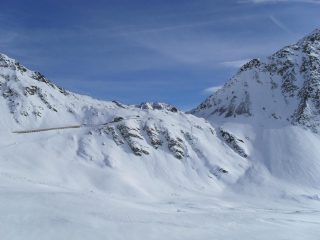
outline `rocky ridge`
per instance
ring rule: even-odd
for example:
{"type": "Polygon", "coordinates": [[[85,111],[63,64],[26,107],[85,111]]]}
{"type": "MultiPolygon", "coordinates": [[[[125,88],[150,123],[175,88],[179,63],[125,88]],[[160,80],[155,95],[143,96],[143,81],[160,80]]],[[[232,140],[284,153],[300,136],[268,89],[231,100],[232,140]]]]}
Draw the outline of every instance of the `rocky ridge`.
{"type": "Polygon", "coordinates": [[[297,42],[297,43],[283,48],[264,60],[254,59],[243,65],[234,77],[224,85],[224,87],[208,98],[195,109],[191,111],[195,115],[207,117],[211,115],[219,116],[225,118],[233,118],[242,116],[248,118],[262,117],[280,121],[285,121],[294,124],[302,125],[315,131],[317,131],[320,125],[319,113],[320,109],[320,30],[318,29],[297,42]]]}

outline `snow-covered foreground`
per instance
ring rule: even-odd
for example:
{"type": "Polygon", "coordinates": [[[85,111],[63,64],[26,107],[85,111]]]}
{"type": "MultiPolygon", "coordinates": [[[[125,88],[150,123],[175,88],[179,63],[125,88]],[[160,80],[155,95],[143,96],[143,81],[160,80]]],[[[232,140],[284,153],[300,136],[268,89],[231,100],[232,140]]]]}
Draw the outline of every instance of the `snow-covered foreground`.
{"type": "MultiPolygon", "coordinates": [[[[186,172],[188,179],[181,178],[177,185],[165,177],[169,176],[158,169],[158,176],[151,178],[145,173],[140,165],[147,163],[139,159],[121,159],[126,162],[127,168],[120,169],[97,165],[80,159],[74,153],[78,146],[73,141],[87,129],[68,129],[22,135],[8,134],[6,138],[0,138],[0,235],[3,240],[26,239],[148,239],[260,239],[303,239],[318,240],[320,233],[320,199],[315,190],[305,191],[292,186],[281,192],[286,186],[277,180],[279,189],[270,190],[265,182],[260,190],[258,185],[250,185],[246,178],[230,188],[222,191],[219,187],[219,180],[207,177],[207,185],[192,176],[192,172],[186,172]],[[244,189],[246,194],[241,193],[244,189]]],[[[178,176],[182,170],[174,167],[178,164],[183,165],[179,160],[171,161],[172,172],[178,176]]],[[[273,188],[276,184],[268,184],[273,188]]],[[[272,181],[271,177],[265,180],[272,181]]]]}
{"type": "Polygon", "coordinates": [[[1,239],[39,239],[43,240],[50,239],[87,239],[207,239],[255,239],[260,240],[281,239],[318,240],[320,235],[320,202],[315,200],[299,199],[273,201],[235,196],[224,196],[223,201],[213,196],[198,193],[184,197],[174,193],[156,201],[147,201],[117,197],[112,195],[93,192],[81,192],[68,189],[30,182],[11,176],[1,175],[0,206],[0,231],[1,239]]]}
{"type": "MultiPolygon", "coordinates": [[[[236,183],[226,183],[229,188],[222,184],[220,179],[211,177],[199,178],[193,171],[183,170],[189,163],[173,158],[163,159],[159,157],[158,162],[155,166],[148,164],[155,164],[151,159],[135,158],[121,158],[122,165],[103,166],[91,161],[85,161],[74,154],[79,147],[78,143],[84,133],[89,130],[80,128],[25,134],[7,134],[5,138],[0,138],[0,235],[2,239],[131,239],[260,239],[318,239],[320,235],[320,198],[317,190],[286,185],[279,178],[275,179],[264,171],[252,172],[263,180],[262,186],[256,183],[262,180],[253,179],[251,174],[246,174],[236,183]],[[158,172],[152,178],[149,174],[153,171],[158,172]],[[169,167],[162,166],[161,162],[168,163],[169,167]]],[[[231,124],[222,126],[244,138],[236,129],[244,129],[231,124]]],[[[245,132],[252,137],[248,128],[245,132]]],[[[303,132],[296,133],[301,137],[303,132]]],[[[287,131],[294,134],[294,130],[287,131]]]]}

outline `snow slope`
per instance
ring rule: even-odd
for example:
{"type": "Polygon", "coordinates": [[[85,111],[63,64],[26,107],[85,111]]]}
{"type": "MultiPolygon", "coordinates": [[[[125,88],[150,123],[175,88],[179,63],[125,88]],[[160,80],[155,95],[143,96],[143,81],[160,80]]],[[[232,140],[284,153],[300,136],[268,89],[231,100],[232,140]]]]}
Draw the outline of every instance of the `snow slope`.
{"type": "Polygon", "coordinates": [[[211,122],[216,128],[221,127],[247,141],[251,165],[238,183],[250,191],[253,183],[288,192],[296,192],[298,187],[306,189],[314,188],[317,193],[320,187],[320,151],[318,147],[320,143],[319,129],[320,97],[320,30],[316,30],[294,44],[283,48],[264,60],[254,59],[242,66],[236,75],[218,91],[207,99],[191,112],[197,116],[203,117],[211,122]]]}
{"type": "Polygon", "coordinates": [[[249,166],[248,161],[240,151],[246,151],[241,148],[242,142],[232,146],[220,137],[220,132],[212,128],[210,124],[203,119],[188,115],[167,104],[157,103],[145,103],[135,106],[129,106],[116,102],[106,102],[96,100],[69,92],[53,84],[41,74],[27,69],[16,61],[2,54],[0,60],[0,108],[4,117],[0,119],[0,131],[6,136],[0,140],[1,158],[0,166],[3,173],[36,181],[47,182],[60,186],[69,186],[79,189],[96,189],[100,191],[135,196],[153,196],[166,194],[177,189],[197,191],[204,188],[211,192],[220,192],[228,184],[235,182],[249,166]],[[62,128],[77,126],[81,127],[23,134],[19,134],[15,132],[52,128],[62,128]]]}

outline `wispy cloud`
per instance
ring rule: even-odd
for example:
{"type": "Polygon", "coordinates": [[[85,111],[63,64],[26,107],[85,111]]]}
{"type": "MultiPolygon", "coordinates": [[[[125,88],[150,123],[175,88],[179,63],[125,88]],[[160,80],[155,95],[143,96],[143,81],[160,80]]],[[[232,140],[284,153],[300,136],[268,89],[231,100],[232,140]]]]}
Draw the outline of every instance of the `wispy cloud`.
{"type": "Polygon", "coordinates": [[[255,57],[265,56],[270,54],[279,47],[279,43],[272,41],[258,41],[254,42],[249,40],[247,41],[241,41],[242,37],[236,38],[230,38],[228,35],[224,36],[216,36],[214,33],[196,34],[192,32],[175,32],[168,34],[157,34],[136,36],[129,38],[141,47],[155,53],[168,63],[176,64],[176,66],[186,66],[204,69],[231,68],[238,68],[248,61],[248,58],[255,57]],[[232,59],[237,59],[235,60],[229,61],[232,59]]]}
{"type": "Polygon", "coordinates": [[[282,30],[290,34],[293,32],[279,20],[279,19],[272,15],[270,15],[269,18],[274,24],[282,30]]]}
{"type": "Polygon", "coordinates": [[[223,87],[222,85],[220,86],[215,86],[207,88],[203,90],[203,93],[207,95],[208,94],[213,94],[214,93],[223,87]]]}
{"type": "MultiPolygon", "coordinates": [[[[213,26],[217,26],[223,23],[229,23],[254,19],[261,16],[255,14],[249,14],[251,15],[230,16],[210,19],[205,21],[196,21],[184,23],[173,24],[161,26],[144,25],[134,26],[134,25],[111,29],[111,36],[124,36],[136,34],[155,33],[168,32],[178,30],[191,29],[195,29],[199,27],[205,27],[209,25],[213,26]]],[[[103,29],[96,29],[96,31],[101,31],[103,32],[107,29],[101,28],[103,29]]],[[[92,29],[89,30],[92,31],[92,29]]]]}

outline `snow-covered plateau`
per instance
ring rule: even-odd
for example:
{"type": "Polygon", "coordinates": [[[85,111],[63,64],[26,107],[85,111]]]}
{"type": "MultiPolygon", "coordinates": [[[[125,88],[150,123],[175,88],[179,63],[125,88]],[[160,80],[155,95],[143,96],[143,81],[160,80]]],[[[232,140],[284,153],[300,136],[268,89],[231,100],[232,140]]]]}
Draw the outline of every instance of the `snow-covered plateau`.
{"type": "Polygon", "coordinates": [[[169,104],[148,102],[137,105],[127,105],[117,102],[100,101],[70,92],[54,84],[39,72],[32,71],[4,54],[0,54],[0,233],[1,239],[140,239],[267,239],[291,239],[320,240],[320,30],[316,30],[295,44],[285,47],[266,59],[253,59],[240,68],[236,75],[219,90],[194,109],[186,113],[169,104]]]}

